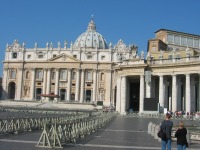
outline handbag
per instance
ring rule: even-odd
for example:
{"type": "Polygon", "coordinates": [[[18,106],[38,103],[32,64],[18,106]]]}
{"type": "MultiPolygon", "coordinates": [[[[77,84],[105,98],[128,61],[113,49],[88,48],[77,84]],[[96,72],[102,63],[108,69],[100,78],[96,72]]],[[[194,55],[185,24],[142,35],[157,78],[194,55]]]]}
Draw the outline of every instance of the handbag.
{"type": "MultiPolygon", "coordinates": [[[[165,140],[166,138],[166,134],[161,127],[159,131],[157,134],[158,137],[165,140]]],[[[164,120],[164,124],[165,126],[165,122],[164,120]]],[[[166,129],[166,126],[165,127],[166,129]]]]}

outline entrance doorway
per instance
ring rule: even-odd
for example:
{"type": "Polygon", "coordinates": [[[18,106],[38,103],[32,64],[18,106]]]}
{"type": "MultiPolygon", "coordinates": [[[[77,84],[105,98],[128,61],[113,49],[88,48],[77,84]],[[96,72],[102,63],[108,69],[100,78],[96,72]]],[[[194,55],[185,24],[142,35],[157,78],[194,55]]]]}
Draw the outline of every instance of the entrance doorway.
{"type": "Polygon", "coordinates": [[[66,89],[60,89],[60,98],[61,102],[63,100],[65,100],[66,94],[66,89]]]}
{"type": "Polygon", "coordinates": [[[41,94],[42,94],[42,89],[40,88],[36,88],[36,98],[37,100],[41,100],[41,96],[38,95],[41,94]]]}
{"type": "Polygon", "coordinates": [[[10,82],[8,88],[8,98],[10,99],[14,99],[15,97],[15,88],[16,84],[14,82],[10,82]]]}
{"type": "Polygon", "coordinates": [[[91,90],[86,90],[86,102],[90,102],[91,100],[91,90]]]}
{"type": "Polygon", "coordinates": [[[134,82],[130,83],[130,97],[129,110],[133,110],[135,113],[135,111],[139,111],[139,97],[140,87],[140,83],[138,82],[134,82]]]}

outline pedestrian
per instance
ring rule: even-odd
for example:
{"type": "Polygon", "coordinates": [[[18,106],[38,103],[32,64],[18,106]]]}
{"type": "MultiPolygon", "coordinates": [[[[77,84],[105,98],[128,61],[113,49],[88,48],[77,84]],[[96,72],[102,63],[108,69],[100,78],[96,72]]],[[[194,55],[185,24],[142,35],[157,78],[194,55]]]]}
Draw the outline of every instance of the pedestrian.
{"type": "Polygon", "coordinates": [[[179,126],[175,134],[175,136],[177,139],[177,150],[186,150],[186,146],[188,145],[186,135],[187,135],[187,131],[185,127],[184,128],[184,124],[185,123],[181,122],[180,121],[179,126]]]}
{"type": "Polygon", "coordinates": [[[162,139],[162,143],[161,141],[162,146],[162,150],[166,150],[167,147],[167,150],[171,150],[171,131],[173,126],[173,122],[170,120],[171,116],[172,115],[167,113],[165,117],[165,120],[163,120],[160,126],[161,130],[163,130],[163,131],[166,135],[166,137],[162,139]]]}

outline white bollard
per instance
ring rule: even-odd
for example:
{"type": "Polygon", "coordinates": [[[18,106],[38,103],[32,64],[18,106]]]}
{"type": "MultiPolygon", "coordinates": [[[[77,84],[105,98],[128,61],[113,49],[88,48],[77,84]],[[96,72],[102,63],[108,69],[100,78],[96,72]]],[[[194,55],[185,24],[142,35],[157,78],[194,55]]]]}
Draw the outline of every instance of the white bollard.
{"type": "Polygon", "coordinates": [[[148,134],[152,134],[151,133],[152,122],[149,122],[148,127],[148,134]]]}

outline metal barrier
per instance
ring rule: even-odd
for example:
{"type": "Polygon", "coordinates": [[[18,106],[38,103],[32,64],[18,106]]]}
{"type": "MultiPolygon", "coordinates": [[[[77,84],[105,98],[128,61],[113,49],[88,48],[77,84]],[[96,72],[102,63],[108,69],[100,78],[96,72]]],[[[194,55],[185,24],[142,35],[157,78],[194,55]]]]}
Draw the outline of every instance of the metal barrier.
{"type": "Polygon", "coordinates": [[[101,112],[98,116],[80,120],[71,122],[55,123],[48,123],[44,124],[44,128],[37,145],[36,146],[36,147],[53,148],[63,148],[62,145],[63,143],[67,144],[65,143],[77,142],[75,141],[79,138],[83,138],[84,136],[93,132],[100,128],[110,121],[117,113],[111,112],[105,113],[101,112]]]}
{"type": "MultiPolygon", "coordinates": [[[[8,133],[19,133],[24,131],[28,131],[37,130],[43,129],[45,123],[47,122],[56,123],[60,123],[68,121],[73,121],[82,119],[90,117],[88,113],[80,113],[78,114],[71,114],[63,116],[54,116],[42,117],[34,116],[33,114],[32,118],[27,117],[25,118],[14,118],[4,119],[0,119],[0,132],[1,134],[8,133]]],[[[93,113],[92,115],[94,115],[93,113]]]]}

